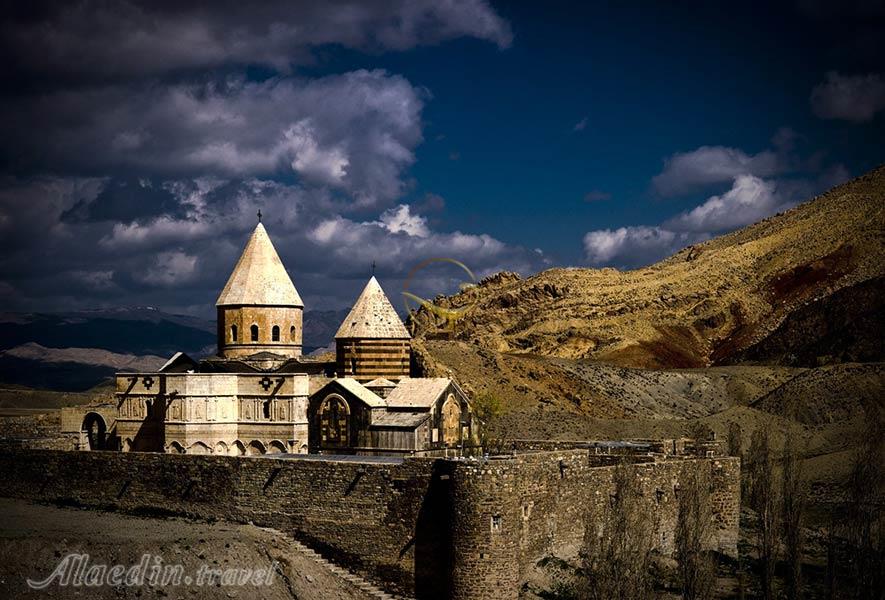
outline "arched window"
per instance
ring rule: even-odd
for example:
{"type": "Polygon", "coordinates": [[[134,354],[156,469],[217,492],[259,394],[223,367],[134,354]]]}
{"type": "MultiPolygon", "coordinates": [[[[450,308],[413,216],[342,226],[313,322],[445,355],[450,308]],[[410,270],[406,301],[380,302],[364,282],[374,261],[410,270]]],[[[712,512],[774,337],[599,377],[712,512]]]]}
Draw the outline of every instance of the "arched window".
{"type": "Polygon", "coordinates": [[[280,341],[280,330],[279,326],[274,325],[272,329],[272,341],[276,342],[280,341]]]}
{"type": "Polygon", "coordinates": [[[327,446],[347,446],[349,442],[349,408],[344,399],[336,395],[331,395],[324,400],[319,412],[320,418],[320,429],[322,445],[327,446]]]}
{"type": "Polygon", "coordinates": [[[296,341],[296,329],[294,325],[290,327],[290,340],[292,341],[296,341]]]}
{"type": "Polygon", "coordinates": [[[264,400],[262,410],[264,419],[271,419],[271,399],[266,399],[268,400],[264,400]]]}
{"type": "Polygon", "coordinates": [[[251,340],[253,342],[257,342],[259,338],[259,330],[258,325],[254,324],[250,326],[251,340]]]}
{"type": "Polygon", "coordinates": [[[230,331],[231,333],[231,341],[233,342],[237,342],[238,340],[238,330],[237,325],[233,324],[235,325],[231,325],[230,331]]]}

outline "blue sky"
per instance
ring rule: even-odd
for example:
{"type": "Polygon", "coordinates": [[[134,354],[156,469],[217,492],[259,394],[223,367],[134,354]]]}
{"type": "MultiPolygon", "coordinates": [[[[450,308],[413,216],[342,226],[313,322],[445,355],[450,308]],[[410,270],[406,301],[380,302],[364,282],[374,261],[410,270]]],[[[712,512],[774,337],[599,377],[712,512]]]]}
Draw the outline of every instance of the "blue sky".
{"type": "MultiPolygon", "coordinates": [[[[490,3],[483,0],[350,2],[337,0],[328,3],[268,2],[260,9],[216,2],[179,7],[133,2],[106,6],[91,2],[18,8],[3,18],[5,88],[0,126],[0,300],[8,310],[45,310],[145,304],[180,312],[211,315],[211,306],[262,208],[266,225],[309,308],[337,308],[353,301],[375,260],[380,280],[394,297],[412,266],[434,255],[460,259],[481,276],[506,268],[527,275],[552,266],[638,268],[692,244],[769,216],[883,162],[885,125],[884,11],[875,2],[693,3],[490,3]]],[[[424,273],[422,292],[452,291],[452,272],[424,273]]]]}

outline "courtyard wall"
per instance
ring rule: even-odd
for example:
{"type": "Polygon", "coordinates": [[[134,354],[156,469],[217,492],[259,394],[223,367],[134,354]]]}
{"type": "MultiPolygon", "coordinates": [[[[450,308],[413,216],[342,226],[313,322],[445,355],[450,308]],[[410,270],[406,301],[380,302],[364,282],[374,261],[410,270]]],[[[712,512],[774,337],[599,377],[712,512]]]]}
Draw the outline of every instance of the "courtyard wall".
{"type": "MultiPolygon", "coordinates": [[[[179,515],[253,523],[285,531],[337,563],[375,581],[391,591],[421,598],[517,599],[521,581],[538,561],[548,555],[574,557],[583,539],[586,512],[591,504],[609,502],[614,468],[608,458],[595,457],[585,449],[521,454],[500,459],[458,460],[407,458],[399,463],[275,459],[271,458],[11,449],[0,456],[0,495],[155,515],[179,515]]],[[[715,483],[713,498],[716,514],[716,547],[733,553],[737,543],[740,493],[738,458],[652,460],[633,457],[630,461],[655,517],[657,541],[664,552],[672,551],[679,479],[686,469],[709,469],[715,483]]]]}

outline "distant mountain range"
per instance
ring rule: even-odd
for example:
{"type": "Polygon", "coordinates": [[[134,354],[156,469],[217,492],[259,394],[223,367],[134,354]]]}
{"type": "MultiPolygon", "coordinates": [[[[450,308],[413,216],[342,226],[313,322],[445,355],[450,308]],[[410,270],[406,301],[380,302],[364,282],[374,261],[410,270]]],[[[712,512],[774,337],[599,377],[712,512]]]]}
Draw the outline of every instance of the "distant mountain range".
{"type": "MultiPolygon", "coordinates": [[[[102,382],[119,370],[135,371],[158,367],[175,352],[182,351],[196,358],[215,353],[216,326],[214,321],[191,316],[170,314],[151,307],[126,307],[61,313],[0,313],[0,383],[23,385],[36,388],[78,391],[87,389],[102,382]]],[[[304,353],[329,346],[347,310],[307,311],[304,316],[304,353]]]]}

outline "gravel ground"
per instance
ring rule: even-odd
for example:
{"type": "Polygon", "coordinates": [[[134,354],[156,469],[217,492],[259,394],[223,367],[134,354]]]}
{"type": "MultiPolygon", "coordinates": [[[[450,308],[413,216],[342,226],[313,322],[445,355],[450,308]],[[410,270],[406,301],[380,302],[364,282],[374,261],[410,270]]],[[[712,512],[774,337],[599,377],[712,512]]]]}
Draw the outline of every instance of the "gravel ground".
{"type": "Polygon", "coordinates": [[[241,599],[261,598],[271,600],[366,600],[366,594],[305,554],[282,533],[257,527],[223,522],[207,523],[178,519],[144,518],[119,514],[33,504],[20,500],[0,498],[0,598],[88,598],[97,600],[126,598],[241,599]],[[180,585],[150,585],[149,581],[139,586],[113,585],[106,582],[97,587],[59,585],[58,577],[42,591],[29,588],[27,579],[46,580],[70,554],[88,554],[88,565],[123,565],[126,569],[139,564],[145,554],[159,557],[164,565],[181,565],[184,571],[180,585]],[[217,569],[267,569],[275,560],[280,564],[267,584],[196,585],[197,575],[217,569]],[[186,584],[185,577],[191,577],[191,585],[186,584]]]}

